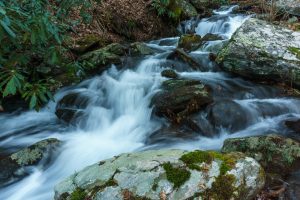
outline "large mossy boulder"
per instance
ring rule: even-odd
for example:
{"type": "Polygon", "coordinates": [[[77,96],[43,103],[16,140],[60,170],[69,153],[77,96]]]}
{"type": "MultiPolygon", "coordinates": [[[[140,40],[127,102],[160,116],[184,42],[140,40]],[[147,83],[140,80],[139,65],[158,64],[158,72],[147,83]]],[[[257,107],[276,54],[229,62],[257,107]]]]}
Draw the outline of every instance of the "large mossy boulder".
{"type": "Polygon", "coordinates": [[[170,9],[172,12],[176,13],[180,12],[181,14],[181,19],[189,19],[198,15],[197,11],[193,5],[187,0],[172,0],[174,1],[169,1],[171,2],[170,9]],[[172,3],[173,2],[175,3],[172,3]]]}
{"type": "Polygon", "coordinates": [[[281,12],[291,14],[289,15],[294,15],[300,17],[300,1],[298,0],[276,0],[275,3],[275,5],[279,13],[281,12]]]}
{"type": "Polygon", "coordinates": [[[55,200],[69,200],[79,196],[83,199],[100,200],[115,199],[113,200],[134,199],[145,199],[149,200],[166,199],[193,199],[197,198],[227,200],[235,200],[239,199],[248,200],[253,199],[264,185],[265,181],[264,171],[254,158],[246,157],[241,153],[223,154],[217,152],[201,151],[188,152],[180,150],[155,150],[136,153],[119,155],[111,159],[105,160],[90,166],[74,174],[60,183],[55,188],[55,200]]]}
{"type": "Polygon", "coordinates": [[[300,87],[300,32],[294,32],[279,26],[276,26],[264,21],[256,19],[249,19],[240,27],[229,42],[218,55],[217,62],[220,63],[224,70],[246,78],[265,81],[273,81],[277,83],[286,83],[291,84],[296,87],[300,87]]]}
{"type": "Polygon", "coordinates": [[[59,140],[52,138],[43,140],[32,145],[19,151],[1,159],[0,160],[0,186],[8,184],[21,178],[27,175],[25,168],[29,166],[34,166],[38,164],[43,160],[43,165],[47,164],[47,160],[49,161],[57,148],[62,144],[59,140]]]}
{"type": "Polygon", "coordinates": [[[242,138],[234,138],[225,140],[222,150],[222,152],[227,153],[236,151],[245,153],[246,155],[254,158],[263,166],[266,171],[271,173],[288,174],[292,169],[299,168],[300,160],[300,143],[292,139],[291,139],[276,135],[268,135],[266,136],[257,136],[242,138]]]}
{"type": "Polygon", "coordinates": [[[162,85],[162,91],[158,93],[153,97],[152,102],[154,106],[154,113],[159,116],[165,117],[170,120],[174,122],[180,123],[184,121],[189,115],[200,110],[205,107],[209,104],[213,102],[212,95],[211,97],[210,89],[199,81],[197,80],[174,79],[165,81],[162,85]]]}

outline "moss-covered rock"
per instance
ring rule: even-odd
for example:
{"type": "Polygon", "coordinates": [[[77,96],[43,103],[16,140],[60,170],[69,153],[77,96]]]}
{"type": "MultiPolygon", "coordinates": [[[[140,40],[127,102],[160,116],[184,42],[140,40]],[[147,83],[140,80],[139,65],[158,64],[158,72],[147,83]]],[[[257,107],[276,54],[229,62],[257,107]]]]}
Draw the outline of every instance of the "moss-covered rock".
{"type": "Polygon", "coordinates": [[[70,44],[69,45],[72,51],[79,55],[98,49],[107,45],[108,45],[109,41],[106,40],[106,39],[94,34],[89,34],[79,39],[72,44],[73,42],[70,44]]]}
{"type": "Polygon", "coordinates": [[[173,6],[171,6],[171,9],[173,9],[175,13],[179,10],[181,11],[181,19],[189,19],[198,15],[197,10],[195,8],[189,1],[185,0],[175,0],[173,4],[173,6]]]}
{"type": "Polygon", "coordinates": [[[176,123],[181,123],[191,114],[200,110],[209,104],[213,101],[208,87],[204,85],[199,81],[195,80],[173,79],[164,82],[162,86],[163,90],[164,91],[160,92],[153,97],[152,102],[154,106],[154,112],[156,115],[165,117],[170,120],[176,123]]]}
{"type": "Polygon", "coordinates": [[[153,50],[145,44],[140,42],[136,42],[131,44],[130,45],[130,54],[133,56],[141,56],[150,55],[155,53],[154,50],[153,50]]]}
{"type": "Polygon", "coordinates": [[[227,71],[250,79],[265,81],[274,81],[278,83],[286,83],[291,84],[295,87],[300,87],[300,61],[298,53],[300,46],[300,33],[289,30],[282,27],[273,25],[264,21],[256,19],[249,19],[240,27],[229,42],[218,55],[217,62],[221,64],[222,68],[227,71]]]}
{"type": "Polygon", "coordinates": [[[117,43],[114,43],[107,46],[94,51],[89,52],[83,55],[79,58],[79,60],[82,64],[84,68],[87,73],[96,72],[101,72],[106,69],[106,66],[112,64],[117,64],[121,63],[121,56],[125,55],[127,51],[126,52],[126,47],[122,45],[117,43]]]}
{"type": "Polygon", "coordinates": [[[255,160],[240,153],[228,154],[223,154],[211,151],[207,152],[203,151],[189,152],[178,150],[155,150],[128,154],[124,154],[101,162],[88,167],[66,179],[55,187],[55,199],[61,199],[62,196],[69,200],[71,196],[84,196],[86,193],[85,199],[98,200],[114,199],[118,200],[127,199],[137,199],[154,200],[164,197],[167,199],[192,199],[196,197],[202,197],[208,199],[231,199],[236,200],[240,199],[249,200],[253,198],[263,186],[265,179],[263,170],[255,160]],[[209,154],[210,159],[193,159],[190,157],[209,154]],[[224,162],[231,166],[226,171],[222,171],[222,166],[224,162]],[[200,168],[197,170],[190,168],[189,162],[192,162],[200,168]],[[106,184],[110,180],[114,180],[114,184],[106,184]]]}
{"type": "Polygon", "coordinates": [[[51,157],[55,151],[61,144],[59,140],[52,138],[49,139],[43,140],[32,145],[19,151],[8,156],[4,158],[0,159],[0,185],[8,184],[21,178],[27,175],[23,169],[24,167],[37,165],[42,159],[44,164],[47,164],[47,159],[51,160],[51,157]]]}
{"type": "Polygon", "coordinates": [[[242,138],[237,138],[229,139],[225,140],[222,150],[222,152],[228,153],[237,151],[242,152],[249,156],[254,158],[264,167],[267,172],[283,174],[287,174],[296,167],[299,167],[300,161],[300,144],[295,140],[276,135],[268,135],[266,136],[258,136],[242,138]]]}
{"type": "Polygon", "coordinates": [[[178,43],[178,48],[181,48],[185,50],[186,51],[193,51],[198,49],[202,44],[201,36],[200,35],[192,34],[185,34],[181,36],[178,43]]]}

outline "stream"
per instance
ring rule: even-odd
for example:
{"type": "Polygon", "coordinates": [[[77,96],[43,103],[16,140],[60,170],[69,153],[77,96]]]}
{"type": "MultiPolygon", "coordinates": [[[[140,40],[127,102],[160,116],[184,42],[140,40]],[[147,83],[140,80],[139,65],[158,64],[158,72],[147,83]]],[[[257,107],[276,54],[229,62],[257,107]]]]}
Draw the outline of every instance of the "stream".
{"type": "MultiPolygon", "coordinates": [[[[223,40],[209,42],[200,49],[189,54],[205,67],[205,72],[195,71],[186,64],[165,59],[176,48],[179,37],[161,39],[147,43],[148,46],[156,50],[156,54],[136,59],[129,59],[120,70],[115,65],[100,75],[84,81],[76,86],[67,87],[60,90],[55,96],[55,102],[51,102],[39,112],[32,111],[0,115],[0,155],[4,156],[44,139],[49,138],[56,138],[64,142],[57,156],[46,167],[38,166],[28,168],[30,175],[21,180],[0,188],[0,200],[40,200],[53,199],[55,185],[68,176],[93,163],[124,153],[148,149],[177,148],[190,150],[195,149],[220,149],[225,139],[233,137],[240,137],[275,133],[285,135],[293,134],[284,125],[284,121],[300,117],[300,99],[284,97],[281,90],[275,87],[257,84],[228,74],[222,71],[213,63],[209,61],[208,56],[210,52],[217,52],[225,42],[229,40],[234,33],[249,16],[230,13],[234,9],[231,7],[226,9],[215,11],[212,17],[200,20],[195,28],[196,33],[202,36],[211,33],[221,35],[223,40]],[[157,134],[160,128],[168,125],[168,121],[152,116],[151,99],[160,89],[162,82],[168,79],[161,76],[161,71],[170,68],[175,69],[182,78],[200,80],[211,87],[215,103],[221,106],[213,111],[225,115],[213,130],[215,136],[210,139],[199,134],[193,134],[187,138],[162,134],[157,134]],[[71,93],[78,93],[88,99],[88,106],[82,110],[83,116],[77,119],[73,126],[68,126],[60,122],[55,115],[56,102],[71,93]]],[[[194,118],[198,123],[207,124],[206,129],[213,127],[209,119],[210,110],[206,109],[195,115],[194,118]]],[[[196,20],[191,20],[182,23],[180,28],[182,32],[187,32],[196,20]]]]}

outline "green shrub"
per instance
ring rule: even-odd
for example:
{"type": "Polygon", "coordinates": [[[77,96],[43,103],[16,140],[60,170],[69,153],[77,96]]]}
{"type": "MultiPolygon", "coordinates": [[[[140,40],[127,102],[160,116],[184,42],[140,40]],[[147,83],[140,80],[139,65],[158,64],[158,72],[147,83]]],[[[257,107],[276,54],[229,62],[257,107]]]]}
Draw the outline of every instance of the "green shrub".
{"type": "Polygon", "coordinates": [[[87,11],[92,5],[91,0],[10,0],[0,1],[0,87],[1,99],[13,95],[20,94],[25,100],[29,102],[30,109],[34,109],[38,110],[42,105],[52,98],[51,89],[57,80],[55,76],[52,72],[53,70],[71,72],[75,74],[79,65],[66,56],[69,50],[65,47],[64,42],[67,34],[73,25],[81,21],[89,22],[91,18],[87,11]],[[81,18],[76,21],[72,21],[70,17],[71,9],[79,7],[81,18]]]}
{"type": "Polygon", "coordinates": [[[170,19],[176,22],[178,22],[180,19],[181,13],[182,15],[182,9],[177,6],[176,5],[176,0],[153,0],[152,3],[153,8],[156,10],[159,16],[166,16],[170,19]]]}

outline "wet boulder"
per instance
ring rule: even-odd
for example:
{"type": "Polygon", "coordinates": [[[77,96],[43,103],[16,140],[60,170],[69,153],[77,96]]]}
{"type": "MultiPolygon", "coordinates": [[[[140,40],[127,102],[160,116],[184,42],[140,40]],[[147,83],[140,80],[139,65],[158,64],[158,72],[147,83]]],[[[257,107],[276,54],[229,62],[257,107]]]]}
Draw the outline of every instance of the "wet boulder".
{"type": "Polygon", "coordinates": [[[117,43],[113,43],[105,47],[87,53],[83,55],[79,58],[79,60],[82,64],[85,70],[89,73],[97,72],[101,72],[105,70],[107,66],[107,65],[114,64],[120,64],[121,62],[121,57],[125,55],[127,51],[126,47],[122,45],[117,43]]]}
{"type": "Polygon", "coordinates": [[[170,9],[175,13],[178,13],[178,10],[181,14],[181,19],[189,19],[198,15],[197,11],[193,5],[190,2],[186,0],[175,0],[173,4],[174,5],[170,5],[170,9]]]}
{"type": "Polygon", "coordinates": [[[178,78],[179,75],[173,70],[169,69],[167,70],[165,70],[161,72],[161,76],[168,78],[170,78],[174,79],[178,78]]]}
{"type": "Polygon", "coordinates": [[[225,71],[250,79],[265,81],[273,81],[277,83],[286,83],[291,84],[295,87],[300,87],[300,32],[294,32],[288,29],[268,23],[268,22],[256,19],[249,19],[240,27],[229,42],[221,51],[218,55],[217,61],[225,71]]]}
{"type": "Polygon", "coordinates": [[[131,55],[134,56],[143,56],[150,55],[155,53],[154,50],[153,50],[145,44],[140,42],[136,42],[131,44],[130,45],[130,50],[129,50],[131,55]]]}
{"type": "Polygon", "coordinates": [[[206,42],[219,40],[223,40],[222,36],[215,34],[209,33],[205,35],[202,39],[202,43],[206,42]]]}
{"type": "Polygon", "coordinates": [[[289,120],[285,122],[285,125],[290,129],[296,132],[296,133],[300,133],[300,119],[298,120],[289,120]]]}
{"type": "Polygon", "coordinates": [[[170,60],[180,61],[181,62],[186,63],[190,66],[195,70],[205,71],[205,68],[199,63],[191,56],[182,49],[180,48],[176,48],[172,53],[168,55],[167,59],[170,60]]]}
{"type": "Polygon", "coordinates": [[[224,144],[222,148],[222,152],[227,153],[236,151],[245,153],[248,156],[252,157],[258,161],[262,165],[266,171],[270,173],[287,174],[293,170],[299,168],[300,160],[300,143],[292,139],[291,139],[276,135],[267,135],[265,136],[257,136],[241,138],[234,138],[225,140],[224,144]]]}
{"type": "Polygon", "coordinates": [[[204,197],[208,199],[226,199],[236,200],[241,199],[248,200],[253,199],[264,185],[265,181],[264,171],[257,161],[240,153],[224,154],[211,151],[196,151],[190,152],[179,150],[155,150],[128,154],[123,154],[87,167],[64,180],[55,187],[55,200],[64,199],[76,199],[73,197],[81,195],[81,199],[101,200],[112,199],[118,200],[129,199],[147,199],[151,200],[164,199],[194,199],[204,197]]]}
{"type": "Polygon", "coordinates": [[[275,5],[278,11],[280,12],[287,13],[291,15],[294,15],[300,17],[300,1],[298,0],[276,0],[275,3],[275,5]]]}
{"type": "Polygon", "coordinates": [[[51,159],[56,149],[62,144],[59,140],[52,138],[43,140],[32,145],[19,151],[1,159],[0,162],[0,186],[8,184],[17,180],[27,175],[25,168],[29,166],[33,166],[37,165],[42,162],[42,166],[45,166],[51,159]]]}
{"type": "Polygon", "coordinates": [[[210,89],[199,81],[197,80],[173,79],[164,82],[162,86],[163,90],[155,95],[152,100],[152,104],[154,105],[154,112],[157,116],[164,117],[176,123],[182,123],[187,119],[189,115],[198,111],[205,107],[209,104],[213,102],[212,95],[211,97],[210,89]]]}
{"type": "Polygon", "coordinates": [[[225,128],[231,132],[235,132],[243,129],[246,128],[247,124],[247,113],[243,110],[242,106],[235,102],[230,100],[223,100],[216,102],[210,106],[208,113],[208,116],[209,120],[215,127],[220,128],[225,128]]]}
{"type": "Polygon", "coordinates": [[[181,36],[178,43],[178,48],[181,48],[186,51],[194,51],[198,49],[202,44],[202,39],[200,35],[192,34],[185,34],[181,36]]]}
{"type": "Polygon", "coordinates": [[[63,97],[57,104],[55,113],[58,118],[62,121],[68,124],[70,123],[83,115],[83,111],[88,105],[90,99],[89,98],[89,97],[83,94],[79,93],[70,93],[63,97]]]}

